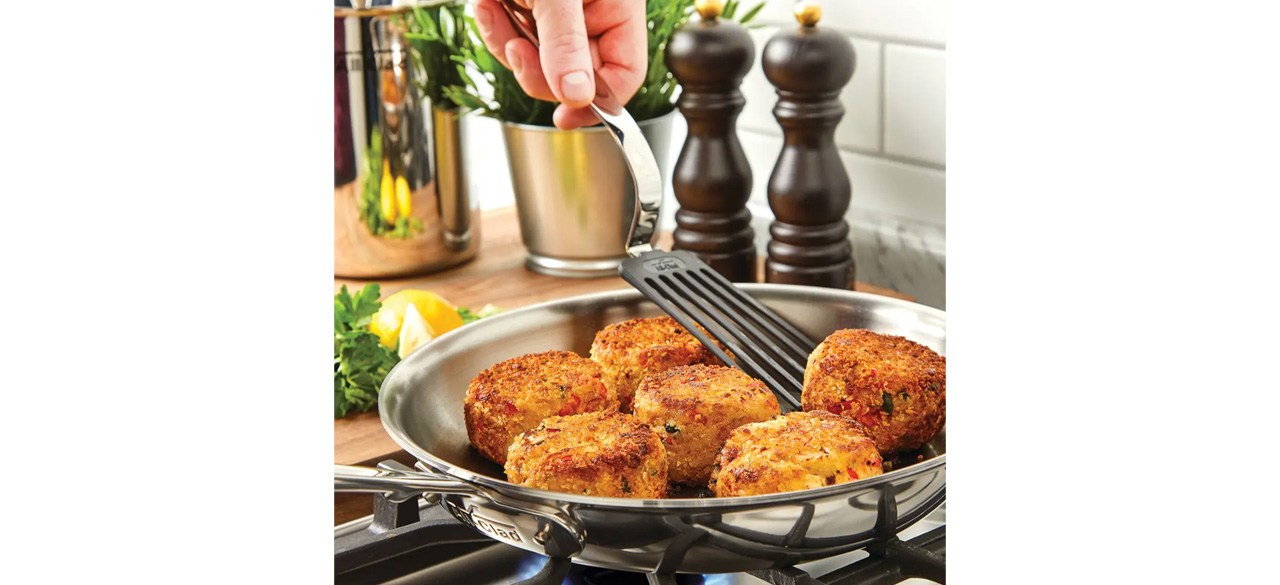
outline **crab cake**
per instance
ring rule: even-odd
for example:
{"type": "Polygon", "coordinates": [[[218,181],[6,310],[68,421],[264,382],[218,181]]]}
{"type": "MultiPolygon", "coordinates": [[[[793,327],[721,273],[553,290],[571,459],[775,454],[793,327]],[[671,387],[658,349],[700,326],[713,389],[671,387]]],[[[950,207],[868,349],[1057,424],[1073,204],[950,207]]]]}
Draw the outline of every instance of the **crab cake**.
{"type": "Polygon", "coordinates": [[[674,368],[647,376],[636,391],[634,399],[634,416],[659,435],[667,451],[669,480],[674,482],[699,486],[707,485],[718,452],[731,431],[744,424],[767,420],[780,414],[779,404],[773,393],[761,382],[734,368],[699,364],[674,368]]]}
{"type": "Polygon", "coordinates": [[[723,365],[714,355],[680,324],[669,316],[649,318],[639,318],[609,325],[596,334],[591,349],[591,358],[601,366],[605,382],[617,395],[623,412],[631,412],[635,390],[646,375],[685,365],[702,364],[723,365]]]}
{"type": "Polygon", "coordinates": [[[815,412],[794,412],[763,422],[747,424],[732,431],[718,455],[709,486],[717,497],[756,495],[809,489],[853,481],[882,474],[882,459],[874,443],[856,420],[819,411],[815,412]]]}
{"type": "Polygon", "coordinates": [[[505,463],[508,448],[516,435],[533,428],[546,417],[596,411],[617,411],[619,406],[616,396],[603,382],[599,366],[591,360],[568,351],[552,351],[520,356],[495,364],[478,375],[470,382],[464,402],[465,423],[471,444],[484,456],[500,464],[505,463]]]}
{"type": "Polygon", "coordinates": [[[805,371],[802,403],[804,410],[821,410],[856,419],[865,427],[884,455],[919,447],[935,436],[945,424],[946,360],[931,349],[902,337],[881,334],[861,329],[846,329],[831,333],[809,356],[805,371]]]}
{"type": "Polygon", "coordinates": [[[667,492],[667,453],[657,435],[632,416],[616,412],[594,412],[574,415],[549,417],[535,428],[518,436],[509,449],[505,466],[508,481],[525,486],[554,491],[596,496],[635,498],[663,498],[667,492]]]}

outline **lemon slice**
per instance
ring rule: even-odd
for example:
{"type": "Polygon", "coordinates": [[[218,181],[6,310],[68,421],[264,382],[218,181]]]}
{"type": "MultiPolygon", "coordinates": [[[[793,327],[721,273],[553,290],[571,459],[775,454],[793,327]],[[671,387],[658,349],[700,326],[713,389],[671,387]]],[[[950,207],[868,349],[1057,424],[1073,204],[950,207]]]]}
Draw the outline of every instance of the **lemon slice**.
{"type": "Polygon", "coordinates": [[[382,301],[382,307],[373,317],[370,324],[370,331],[377,335],[384,346],[390,349],[395,349],[407,307],[412,306],[417,310],[419,317],[427,322],[434,337],[462,326],[463,322],[455,307],[442,297],[429,291],[409,289],[400,291],[391,295],[382,301]]]}
{"type": "Polygon", "coordinates": [[[400,328],[397,353],[402,360],[415,350],[428,342],[435,337],[430,324],[424,319],[413,304],[408,304],[406,308],[404,318],[400,328]]]}

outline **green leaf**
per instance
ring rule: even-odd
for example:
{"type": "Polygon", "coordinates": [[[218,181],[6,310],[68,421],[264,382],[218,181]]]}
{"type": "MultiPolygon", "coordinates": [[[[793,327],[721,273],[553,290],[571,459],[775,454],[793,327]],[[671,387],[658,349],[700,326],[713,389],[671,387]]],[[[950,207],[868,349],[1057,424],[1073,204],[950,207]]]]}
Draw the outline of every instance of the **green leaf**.
{"type": "Polygon", "coordinates": [[[473,322],[493,315],[501,312],[502,310],[491,304],[487,304],[478,311],[474,311],[466,307],[459,307],[456,312],[462,317],[464,324],[473,322]]]}
{"type": "Polygon", "coordinates": [[[726,0],[722,8],[721,17],[727,19],[732,19],[735,12],[739,4],[738,0],[726,0]]]}
{"type": "Polygon", "coordinates": [[[766,5],[766,1],[761,1],[749,10],[738,19],[738,22],[745,25],[752,21],[766,5]]]}
{"type": "Polygon", "coordinates": [[[893,398],[891,394],[885,391],[882,391],[882,405],[881,407],[883,411],[889,414],[892,414],[894,407],[893,398]]]}
{"type": "Polygon", "coordinates": [[[470,323],[478,320],[481,318],[468,308],[464,307],[460,307],[456,310],[462,319],[464,324],[470,323]]]}

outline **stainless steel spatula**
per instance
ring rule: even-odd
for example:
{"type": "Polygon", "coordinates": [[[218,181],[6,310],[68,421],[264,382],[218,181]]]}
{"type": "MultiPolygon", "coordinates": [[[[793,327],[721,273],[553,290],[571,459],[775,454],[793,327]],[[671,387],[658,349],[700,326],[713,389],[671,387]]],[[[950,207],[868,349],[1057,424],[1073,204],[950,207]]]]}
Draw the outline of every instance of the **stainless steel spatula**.
{"type": "MultiPolygon", "coordinates": [[[[597,97],[591,106],[620,147],[632,176],[637,203],[633,224],[628,238],[627,251],[631,258],[622,262],[618,271],[623,278],[687,329],[720,359],[763,381],[791,409],[800,410],[803,374],[808,355],[817,344],[769,309],[741,291],[703,262],[688,252],[655,250],[652,245],[663,194],[661,175],[651,149],[635,121],[615,97],[600,76],[596,74],[597,97]],[[717,340],[727,348],[728,353],[717,344],[717,340]]],[[[537,47],[536,25],[529,10],[509,0],[503,0],[502,4],[515,29],[537,47]]]]}

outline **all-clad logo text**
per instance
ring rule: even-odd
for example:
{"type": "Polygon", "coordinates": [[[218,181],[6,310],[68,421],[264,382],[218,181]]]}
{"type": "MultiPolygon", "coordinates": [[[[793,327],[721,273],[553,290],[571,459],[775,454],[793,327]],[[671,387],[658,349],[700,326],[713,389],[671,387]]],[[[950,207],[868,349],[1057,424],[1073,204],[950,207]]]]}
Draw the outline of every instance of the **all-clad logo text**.
{"type": "Polygon", "coordinates": [[[516,542],[524,542],[517,531],[515,526],[484,517],[471,511],[465,510],[451,502],[445,501],[446,506],[455,517],[464,523],[478,530],[496,538],[516,542]]]}
{"type": "Polygon", "coordinates": [[[644,264],[648,270],[655,272],[662,272],[684,268],[685,264],[677,258],[671,257],[665,257],[649,261],[644,264]]]}

